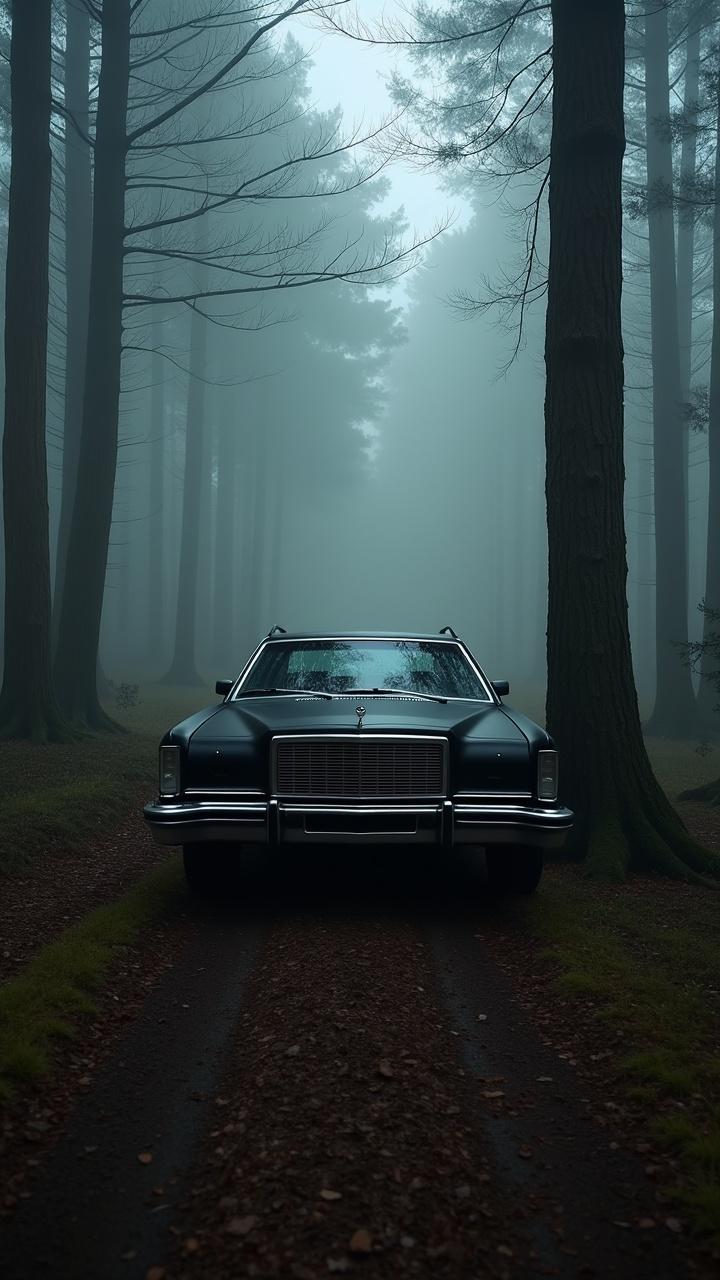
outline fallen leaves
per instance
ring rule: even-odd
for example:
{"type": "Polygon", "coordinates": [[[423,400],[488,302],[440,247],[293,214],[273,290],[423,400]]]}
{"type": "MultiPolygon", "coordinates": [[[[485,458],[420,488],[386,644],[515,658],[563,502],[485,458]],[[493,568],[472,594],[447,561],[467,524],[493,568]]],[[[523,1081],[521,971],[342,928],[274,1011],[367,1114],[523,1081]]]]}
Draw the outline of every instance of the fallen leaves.
{"type": "Polygon", "coordinates": [[[329,1202],[337,1201],[342,1199],[342,1193],[326,1188],[322,1188],[319,1194],[322,1199],[329,1202]]]}
{"type": "Polygon", "coordinates": [[[367,1229],[363,1228],[359,1228],[353,1234],[349,1243],[349,1248],[351,1253],[362,1254],[369,1254],[372,1250],[372,1237],[367,1229]]]}
{"type": "Polygon", "coordinates": [[[139,1163],[146,1166],[151,1164],[153,1161],[153,1157],[152,1153],[147,1151],[143,1151],[138,1154],[137,1159],[139,1163]]]}

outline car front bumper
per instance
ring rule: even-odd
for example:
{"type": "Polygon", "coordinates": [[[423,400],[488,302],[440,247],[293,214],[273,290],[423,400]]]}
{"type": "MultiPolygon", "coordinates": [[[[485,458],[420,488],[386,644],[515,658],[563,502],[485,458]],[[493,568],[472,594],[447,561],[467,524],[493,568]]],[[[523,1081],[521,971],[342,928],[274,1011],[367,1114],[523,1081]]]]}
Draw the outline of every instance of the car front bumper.
{"type": "Polygon", "coordinates": [[[222,843],[288,845],[388,843],[450,846],[466,844],[489,845],[516,844],[547,848],[562,847],[573,825],[574,815],[569,809],[557,805],[493,803],[485,804],[450,801],[413,805],[318,805],[276,801],[189,801],[178,800],[150,802],[143,811],[158,844],[179,845],[190,843],[222,843]]]}

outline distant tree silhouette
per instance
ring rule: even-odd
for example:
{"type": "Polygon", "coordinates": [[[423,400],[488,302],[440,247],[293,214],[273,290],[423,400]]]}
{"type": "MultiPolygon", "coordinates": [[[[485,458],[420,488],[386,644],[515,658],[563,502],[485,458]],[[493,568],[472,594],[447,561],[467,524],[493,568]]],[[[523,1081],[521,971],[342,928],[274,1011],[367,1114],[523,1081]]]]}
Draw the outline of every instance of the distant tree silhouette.
{"type": "Polygon", "coordinates": [[[50,644],[50,581],[46,449],[45,445],[51,159],[49,133],[51,102],[51,0],[15,0],[11,7],[12,35],[10,58],[12,129],[6,284],[5,361],[6,373],[3,454],[3,487],[6,567],[4,675],[0,701],[0,735],[41,739],[64,737],[66,729],[52,690],[50,644]]]}

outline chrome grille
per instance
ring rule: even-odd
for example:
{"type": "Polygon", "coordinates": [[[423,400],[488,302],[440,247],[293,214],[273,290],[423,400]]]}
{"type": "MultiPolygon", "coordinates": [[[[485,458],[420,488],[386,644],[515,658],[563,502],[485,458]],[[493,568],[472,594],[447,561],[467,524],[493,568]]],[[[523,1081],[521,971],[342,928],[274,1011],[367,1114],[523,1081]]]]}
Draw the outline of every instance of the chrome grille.
{"type": "Polygon", "coordinates": [[[353,738],[331,737],[276,739],[274,743],[274,789],[277,795],[331,798],[398,799],[445,795],[445,743],[439,739],[370,737],[359,735],[353,738]]]}

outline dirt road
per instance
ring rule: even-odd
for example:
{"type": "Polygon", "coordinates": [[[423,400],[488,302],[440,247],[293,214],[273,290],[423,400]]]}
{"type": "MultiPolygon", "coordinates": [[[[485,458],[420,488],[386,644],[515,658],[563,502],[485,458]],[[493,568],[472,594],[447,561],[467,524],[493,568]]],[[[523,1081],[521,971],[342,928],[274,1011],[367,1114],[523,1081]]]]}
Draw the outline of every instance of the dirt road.
{"type": "Polygon", "coordinates": [[[30,1194],[0,1226],[5,1280],[175,1280],[248,1276],[311,1279],[334,1274],[463,1278],[534,1275],[637,1278],[711,1275],[671,1229],[640,1158],[620,1149],[594,1117],[600,1105],[530,1023],[487,943],[495,908],[482,894],[481,867],[470,860],[451,874],[420,857],[327,851],[302,866],[280,857],[269,867],[246,866],[239,895],[196,910],[186,944],[77,1105],[65,1133],[34,1178],[30,1194]]]}

